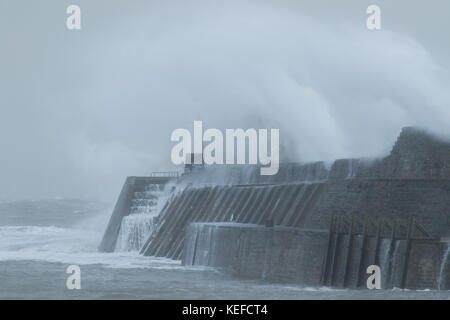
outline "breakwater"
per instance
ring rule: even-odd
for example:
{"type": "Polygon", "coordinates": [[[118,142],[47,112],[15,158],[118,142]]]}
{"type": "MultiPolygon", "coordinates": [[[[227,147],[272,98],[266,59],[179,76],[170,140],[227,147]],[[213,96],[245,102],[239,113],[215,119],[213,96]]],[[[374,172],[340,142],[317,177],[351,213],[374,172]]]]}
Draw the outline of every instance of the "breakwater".
{"type": "Polygon", "coordinates": [[[129,177],[125,183],[99,249],[109,251],[129,249],[139,250],[140,254],[182,260],[186,264],[215,266],[230,270],[239,276],[248,276],[277,281],[289,281],[341,287],[362,287],[365,268],[368,263],[377,264],[384,270],[382,279],[383,287],[434,288],[447,289],[449,281],[448,246],[445,240],[450,234],[450,143],[421,129],[404,128],[387,157],[376,159],[341,159],[329,164],[318,162],[306,164],[291,163],[281,164],[278,174],[273,176],[260,176],[258,166],[211,166],[177,177],[129,177]],[[235,240],[241,237],[225,235],[242,233],[255,246],[245,254],[236,249],[235,240]],[[284,252],[282,248],[289,248],[283,271],[275,263],[281,257],[266,252],[284,252]],[[265,271],[259,270],[263,256],[265,271]],[[306,259],[307,253],[314,254],[315,258],[306,259]],[[252,254],[259,249],[266,248],[259,254],[252,254]],[[272,248],[269,243],[279,243],[272,248]],[[255,266],[251,272],[247,266],[255,266]],[[336,227],[336,218],[341,221],[336,227]]]}

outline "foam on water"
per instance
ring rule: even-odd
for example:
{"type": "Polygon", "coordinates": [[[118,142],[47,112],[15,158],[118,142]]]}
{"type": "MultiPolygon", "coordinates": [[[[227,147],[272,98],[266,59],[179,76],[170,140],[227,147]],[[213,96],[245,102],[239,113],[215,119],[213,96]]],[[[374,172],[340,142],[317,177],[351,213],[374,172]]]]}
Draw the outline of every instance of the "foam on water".
{"type": "MultiPolygon", "coordinates": [[[[85,276],[91,286],[91,292],[88,285],[82,292],[82,298],[107,298],[110,293],[122,294],[124,298],[199,298],[256,298],[293,298],[297,299],[352,298],[373,298],[374,292],[324,287],[307,287],[298,285],[269,284],[258,281],[231,279],[222,275],[219,271],[206,267],[190,267],[182,266],[180,261],[141,256],[136,252],[124,252],[102,253],[97,251],[98,240],[102,233],[81,228],[62,228],[51,226],[44,227],[30,226],[0,226],[0,262],[9,261],[4,270],[8,272],[10,291],[0,291],[0,296],[7,298],[13,297],[28,298],[61,298],[61,293],[66,298],[73,299],[69,291],[54,289],[50,286],[40,293],[32,295],[27,291],[32,280],[37,285],[45,285],[49,282],[61,281],[59,276],[62,271],[60,265],[48,274],[49,263],[92,265],[81,270],[98,270],[106,276],[102,280],[96,272],[94,278],[88,272],[85,276]],[[37,261],[45,264],[33,264],[32,272],[23,279],[23,261],[37,261]],[[104,279],[116,279],[125,286],[118,286],[116,282],[109,282],[104,279]],[[46,278],[41,281],[32,277],[44,274],[46,278]],[[135,269],[124,274],[119,269],[135,269]],[[144,273],[139,270],[150,270],[144,273]]],[[[389,295],[395,298],[414,296],[421,298],[430,296],[434,292],[424,291],[418,294],[408,290],[393,289],[389,295]]],[[[388,293],[384,292],[375,297],[385,298],[388,293]]],[[[439,293],[441,298],[446,294],[439,293]]]]}
{"type": "Polygon", "coordinates": [[[141,256],[135,252],[124,252],[104,253],[98,252],[97,248],[101,233],[83,229],[61,228],[53,226],[41,227],[43,226],[0,226],[0,261],[9,261],[13,260],[17,261],[30,260],[82,265],[91,264],[100,264],[114,268],[139,268],[172,269],[185,268],[181,265],[181,261],[141,256]]]}
{"type": "MultiPolygon", "coordinates": [[[[105,218],[97,212],[84,216],[74,225],[66,226],[67,224],[55,226],[55,214],[47,212],[47,208],[37,209],[36,214],[43,218],[38,221],[48,225],[25,225],[30,214],[26,210],[21,217],[18,210],[18,221],[24,221],[23,225],[0,225],[0,263],[5,276],[2,283],[4,291],[0,290],[0,298],[73,298],[73,292],[59,290],[59,282],[65,267],[71,264],[89,265],[81,270],[88,270],[84,275],[91,287],[91,292],[88,285],[82,291],[82,298],[108,298],[110,294],[122,294],[124,298],[231,298],[308,298],[360,298],[364,293],[366,298],[373,298],[374,292],[322,287],[307,287],[298,285],[270,284],[255,281],[229,278],[217,270],[207,267],[182,267],[181,262],[167,259],[141,256],[136,252],[122,252],[104,253],[98,252],[97,248],[104,230],[105,218]],[[29,292],[30,283],[34,286],[43,286],[42,291],[29,292]],[[48,284],[55,284],[55,288],[48,284]],[[107,281],[113,279],[118,281],[107,281]]],[[[390,291],[385,291],[377,296],[383,298],[387,295],[394,298],[411,297],[448,297],[443,292],[429,291],[418,292],[394,289],[390,291]]]]}

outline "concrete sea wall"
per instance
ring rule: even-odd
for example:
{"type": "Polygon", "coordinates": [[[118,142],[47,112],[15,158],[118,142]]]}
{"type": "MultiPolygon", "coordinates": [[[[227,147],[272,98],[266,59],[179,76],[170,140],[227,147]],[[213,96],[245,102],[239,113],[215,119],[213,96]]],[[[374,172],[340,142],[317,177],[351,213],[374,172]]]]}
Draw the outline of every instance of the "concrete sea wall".
{"type": "MultiPolygon", "coordinates": [[[[184,235],[187,225],[192,222],[237,222],[263,225],[269,219],[276,225],[300,228],[325,229],[329,227],[333,215],[345,214],[390,219],[394,217],[405,225],[409,216],[413,214],[430,236],[437,237],[445,236],[450,230],[450,180],[379,180],[350,179],[316,183],[285,184],[277,185],[254,185],[199,187],[187,187],[179,194],[173,197],[170,204],[160,213],[160,230],[141,250],[142,254],[180,259],[182,254],[184,235]]],[[[406,237],[406,228],[397,231],[406,237]]]]}
{"type": "Polygon", "coordinates": [[[152,240],[147,242],[141,251],[144,255],[165,257],[176,259],[181,259],[185,232],[189,222],[235,222],[255,224],[263,224],[268,220],[273,221],[276,225],[304,227],[308,222],[323,192],[324,183],[313,183],[311,184],[256,185],[201,187],[188,187],[182,192],[174,197],[160,215],[160,228],[152,240]]]}
{"type": "Polygon", "coordinates": [[[266,227],[258,225],[234,223],[191,223],[187,229],[184,251],[182,261],[184,265],[205,266],[220,268],[242,278],[294,283],[316,286],[324,285],[345,288],[365,288],[368,276],[367,267],[371,265],[379,265],[381,272],[381,288],[440,289],[450,288],[444,279],[449,279],[448,270],[441,274],[442,256],[442,247],[448,245],[437,240],[413,240],[408,253],[406,240],[377,239],[371,236],[340,234],[338,238],[330,238],[330,234],[325,230],[302,229],[287,227],[266,227]]]}
{"type": "Polygon", "coordinates": [[[127,178],[100,245],[100,250],[110,252],[116,250],[118,235],[127,248],[139,249],[142,255],[182,259],[185,263],[231,268],[237,275],[258,278],[322,284],[341,287],[360,287],[364,283],[365,269],[370,262],[383,266],[383,287],[446,288],[450,286],[448,241],[437,239],[450,238],[450,142],[418,128],[403,128],[389,155],[378,159],[341,159],[328,166],[323,161],[306,164],[290,163],[280,164],[278,175],[261,177],[258,165],[214,166],[203,167],[177,178],[137,177],[127,178]],[[366,227],[356,226],[355,231],[334,233],[329,230],[335,216],[382,221],[392,226],[378,235],[373,224],[366,227]],[[169,182],[174,185],[169,198],[163,199],[152,191],[155,185],[164,186],[169,182]],[[412,216],[419,227],[411,229],[407,225],[412,216]],[[156,200],[165,202],[155,214],[154,209],[156,200]],[[131,214],[152,212],[151,216],[135,216],[128,218],[131,214]],[[202,227],[194,223],[214,223],[214,227],[206,224],[202,227]],[[321,280],[317,282],[317,269],[321,270],[321,280]],[[329,241],[323,246],[324,233],[329,241]],[[321,258],[325,267],[319,267],[321,258]]]}
{"type": "Polygon", "coordinates": [[[294,228],[280,227],[266,228],[262,226],[234,223],[224,223],[220,224],[208,223],[195,223],[190,225],[187,231],[183,263],[189,265],[201,265],[219,267],[229,270],[240,277],[252,279],[261,279],[273,281],[291,281],[314,285],[320,283],[321,277],[321,266],[326,251],[328,235],[326,231],[314,230],[303,230],[294,228]]]}

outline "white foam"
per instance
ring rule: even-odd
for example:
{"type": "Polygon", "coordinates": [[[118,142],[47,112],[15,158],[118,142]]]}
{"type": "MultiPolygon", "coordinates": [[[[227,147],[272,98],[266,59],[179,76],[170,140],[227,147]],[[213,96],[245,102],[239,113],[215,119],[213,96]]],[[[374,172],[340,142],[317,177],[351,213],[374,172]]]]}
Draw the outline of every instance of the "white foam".
{"type": "Polygon", "coordinates": [[[52,262],[83,265],[90,264],[101,264],[113,268],[134,268],[173,269],[186,268],[181,265],[181,261],[150,257],[145,257],[140,255],[136,252],[120,252],[106,253],[98,252],[97,247],[101,237],[101,233],[83,229],[60,228],[52,226],[0,226],[0,261],[17,260],[31,260],[52,262]]]}
{"type": "Polygon", "coordinates": [[[154,215],[143,213],[137,214],[132,214],[123,218],[121,224],[120,231],[117,240],[115,251],[121,252],[132,251],[139,251],[149,235],[154,231],[155,227],[154,219],[154,215]]]}
{"type": "Polygon", "coordinates": [[[338,292],[349,291],[349,289],[345,289],[333,288],[324,286],[316,287],[307,287],[299,285],[298,286],[286,285],[271,285],[271,287],[285,289],[294,291],[311,292],[338,292]]]}

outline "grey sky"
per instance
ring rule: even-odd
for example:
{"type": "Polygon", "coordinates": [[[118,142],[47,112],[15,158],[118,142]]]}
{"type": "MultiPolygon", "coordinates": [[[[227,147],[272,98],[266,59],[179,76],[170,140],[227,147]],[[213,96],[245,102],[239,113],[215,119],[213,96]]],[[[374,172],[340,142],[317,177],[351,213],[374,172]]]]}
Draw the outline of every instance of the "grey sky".
{"type": "Polygon", "coordinates": [[[145,175],[153,170],[170,169],[170,133],[181,126],[191,129],[193,120],[203,120],[205,127],[280,127],[281,142],[293,160],[305,161],[355,156],[373,156],[386,154],[402,125],[420,125],[446,133],[450,124],[449,72],[450,68],[449,1],[287,1],[84,1],[46,0],[41,1],[1,0],[0,5],[0,199],[35,198],[60,196],[114,198],[126,175],[145,175]],[[65,26],[65,8],[72,3],[80,5],[82,12],[82,31],[68,31],[65,26]],[[382,31],[367,31],[365,10],[370,3],[380,5],[382,12],[382,31]]]}

